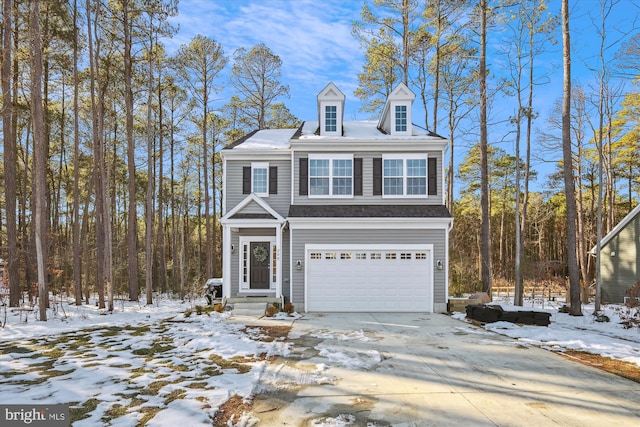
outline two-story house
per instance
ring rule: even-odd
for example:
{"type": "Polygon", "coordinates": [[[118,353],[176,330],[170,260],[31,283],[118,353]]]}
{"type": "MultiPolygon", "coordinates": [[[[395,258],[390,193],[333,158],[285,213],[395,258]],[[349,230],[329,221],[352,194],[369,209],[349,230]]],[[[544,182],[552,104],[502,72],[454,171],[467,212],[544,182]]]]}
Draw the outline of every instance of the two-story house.
{"type": "Polygon", "coordinates": [[[317,95],[318,120],[305,122],[297,129],[255,131],[221,150],[224,168],[223,186],[223,296],[274,296],[292,302],[298,311],[446,312],[448,285],[448,239],[453,220],[444,203],[443,155],[448,140],[412,126],[412,105],[416,95],[402,82],[390,94],[378,121],[344,121],[345,96],[332,82],[317,95]]]}

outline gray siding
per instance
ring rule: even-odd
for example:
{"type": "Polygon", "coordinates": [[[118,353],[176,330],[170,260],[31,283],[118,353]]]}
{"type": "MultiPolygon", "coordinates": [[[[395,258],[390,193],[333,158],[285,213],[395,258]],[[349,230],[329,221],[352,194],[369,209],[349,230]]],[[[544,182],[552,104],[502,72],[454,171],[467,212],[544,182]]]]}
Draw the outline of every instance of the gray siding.
{"type": "Polygon", "coordinates": [[[633,286],[640,278],[638,272],[638,267],[640,264],[640,215],[635,217],[632,221],[606,244],[601,249],[602,302],[609,303],[622,303],[626,295],[625,291],[633,286]]]}
{"type": "Polygon", "coordinates": [[[262,206],[261,207],[258,203],[252,202],[241,209],[239,213],[246,214],[261,214],[265,212],[262,206]]]}
{"type": "MultiPolygon", "coordinates": [[[[263,197],[263,200],[269,204],[272,208],[282,216],[286,217],[288,213],[291,195],[291,185],[290,160],[273,160],[257,158],[253,161],[268,162],[270,166],[276,166],[278,169],[278,190],[276,195],[271,194],[267,197],[263,197]]],[[[226,205],[224,212],[226,213],[247,197],[248,195],[242,193],[242,179],[243,167],[251,166],[251,160],[227,160],[226,167],[225,198],[226,205]]]]}
{"type": "Polygon", "coordinates": [[[232,244],[236,248],[235,253],[230,253],[230,262],[231,266],[230,271],[231,276],[230,281],[230,289],[231,293],[230,296],[236,296],[239,291],[239,259],[240,255],[239,240],[239,232],[231,232],[230,244],[232,244]]]}
{"type": "MultiPolygon", "coordinates": [[[[358,157],[363,159],[363,195],[347,199],[343,198],[313,198],[299,195],[299,158],[308,156],[309,152],[296,151],[294,154],[294,161],[293,163],[294,173],[293,177],[294,181],[293,189],[294,199],[294,204],[315,205],[338,204],[423,204],[442,205],[443,184],[442,181],[442,152],[438,151],[426,152],[430,158],[437,158],[438,171],[437,176],[437,195],[431,195],[425,198],[384,198],[381,196],[373,196],[373,157],[382,157],[382,153],[364,152],[358,152],[354,153],[354,157],[358,157]]],[[[425,152],[415,152],[407,151],[402,154],[421,153],[425,152]]]]}
{"type": "Polygon", "coordinates": [[[283,234],[282,239],[282,248],[280,256],[281,256],[282,264],[281,281],[282,279],[282,292],[285,298],[285,301],[291,301],[290,286],[290,238],[289,233],[291,232],[287,229],[283,234]]]}
{"type": "MultiPolygon", "coordinates": [[[[417,244],[433,244],[433,254],[434,262],[439,259],[445,262],[446,256],[446,231],[442,229],[424,230],[399,230],[395,229],[377,230],[368,229],[360,230],[291,230],[293,238],[292,247],[292,262],[299,260],[305,261],[305,244],[417,244]]],[[[292,269],[293,291],[292,302],[301,310],[304,303],[304,266],[302,270],[292,269]]],[[[443,303],[447,301],[445,277],[445,271],[436,269],[434,264],[434,304],[443,303]]]]}

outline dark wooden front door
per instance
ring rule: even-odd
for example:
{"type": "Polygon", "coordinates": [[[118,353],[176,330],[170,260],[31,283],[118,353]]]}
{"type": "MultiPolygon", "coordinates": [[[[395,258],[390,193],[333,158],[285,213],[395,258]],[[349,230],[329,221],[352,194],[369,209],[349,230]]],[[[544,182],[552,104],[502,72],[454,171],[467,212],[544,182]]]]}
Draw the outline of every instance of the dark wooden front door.
{"type": "Polygon", "coordinates": [[[250,289],[270,289],[270,242],[251,242],[250,247],[250,289]]]}

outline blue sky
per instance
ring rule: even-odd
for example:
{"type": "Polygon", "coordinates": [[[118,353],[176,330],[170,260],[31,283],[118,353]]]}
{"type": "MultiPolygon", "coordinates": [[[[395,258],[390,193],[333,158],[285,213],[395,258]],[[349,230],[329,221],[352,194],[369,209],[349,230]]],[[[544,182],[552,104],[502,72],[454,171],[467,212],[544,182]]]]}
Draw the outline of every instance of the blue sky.
{"type": "MultiPolygon", "coordinates": [[[[345,119],[366,119],[365,115],[358,112],[360,104],[354,99],[353,92],[357,86],[357,74],[361,69],[363,60],[358,41],[351,34],[351,23],[359,18],[362,4],[358,1],[349,2],[331,0],[315,1],[293,0],[181,0],[179,4],[180,14],[171,21],[180,25],[180,31],[173,39],[166,41],[168,52],[173,52],[179,45],[188,43],[192,37],[199,33],[220,42],[231,62],[234,50],[241,47],[249,49],[259,43],[263,43],[282,59],[282,82],[290,86],[290,99],[283,100],[293,113],[302,120],[314,120],[316,116],[316,94],[332,80],[347,96],[345,119]]],[[[230,72],[230,64],[225,71],[230,72]]]]}
{"type": "MultiPolygon", "coordinates": [[[[282,99],[295,116],[303,120],[317,119],[316,94],[331,80],[346,94],[345,120],[369,120],[369,114],[359,111],[360,101],[352,94],[358,85],[357,74],[362,70],[363,56],[359,43],[351,34],[352,23],[360,18],[363,0],[180,0],[178,16],[171,20],[180,27],[178,34],[171,40],[166,40],[167,51],[171,54],[182,44],[186,44],[198,33],[220,42],[229,58],[229,65],[221,77],[221,84],[227,85],[234,50],[241,47],[249,49],[256,44],[263,43],[282,59],[282,82],[290,86],[290,99],[282,99]]],[[[599,23],[599,0],[570,0],[573,56],[572,61],[573,80],[587,86],[593,83],[595,75],[587,68],[597,66],[598,39],[593,25],[599,23]]],[[[546,83],[536,88],[536,106],[540,115],[536,125],[545,126],[544,120],[555,103],[562,95],[561,36],[558,28],[557,36],[558,44],[549,47],[549,52],[538,61],[539,70],[548,73],[546,83]]],[[[610,41],[618,40],[638,22],[640,0],[612,0],[616,3],[613,14],[608,19],[608,36],[610,41]]],[[[490,139],[507,152],[513,152],[513,139],[503,127],[495,125],[490,130],[490,139]]],[[[513,106],[501,100],[495,104],[489,120],[496,123],[507,120],[513,112],[513,106]]],[[[492,75],[496,76],[506,70],[506,59],[490,55],[488,63],[492,75]]],[[[466,146],[474,144],[476,136],[472,136],[467,141],[461,140],[456,151],[458,160],[462,159],[466,146]]],[[[225,104],[233,93],[231,87],[216,96],[221,100],[214,108],[225,104]]],[[[505,34],[489,34],[489,43],[496,48],[505,34]]],[[[560,11],[560,0],[549,0],[550,9],[560,11]]],[[[559,154],[545,154],[547,161],[559,160],[559,154]]],[[[611,59],[619,44],[610,49],[607,55],[611,59]]],[[[541,171],[539,180],[541,185],[547,171],[541,171]]],[[[439,127],[437,131],[447,137],[444,127],[439,127]]],[[[549,168],[549,164],[540,162],[539,168],[549,168]]],[[[420,107],[417,99],[413,107],[420,107]]],[[[471,134],[478,132],[471,129],[471,134]]]]}

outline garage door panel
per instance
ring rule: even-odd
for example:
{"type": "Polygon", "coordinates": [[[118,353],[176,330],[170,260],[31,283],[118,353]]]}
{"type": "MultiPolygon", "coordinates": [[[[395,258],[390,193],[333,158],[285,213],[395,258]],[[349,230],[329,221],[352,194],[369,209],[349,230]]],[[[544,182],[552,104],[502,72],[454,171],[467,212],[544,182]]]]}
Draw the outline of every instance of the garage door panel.
{"type": "Polygon", "coordinates": [[[430,273],[429,250],[386,249],[345,251],[330,249],[312,250],[307,253],[307,268],[306,283],[308,311],[432,311],[432,280],[430,273]]]}

